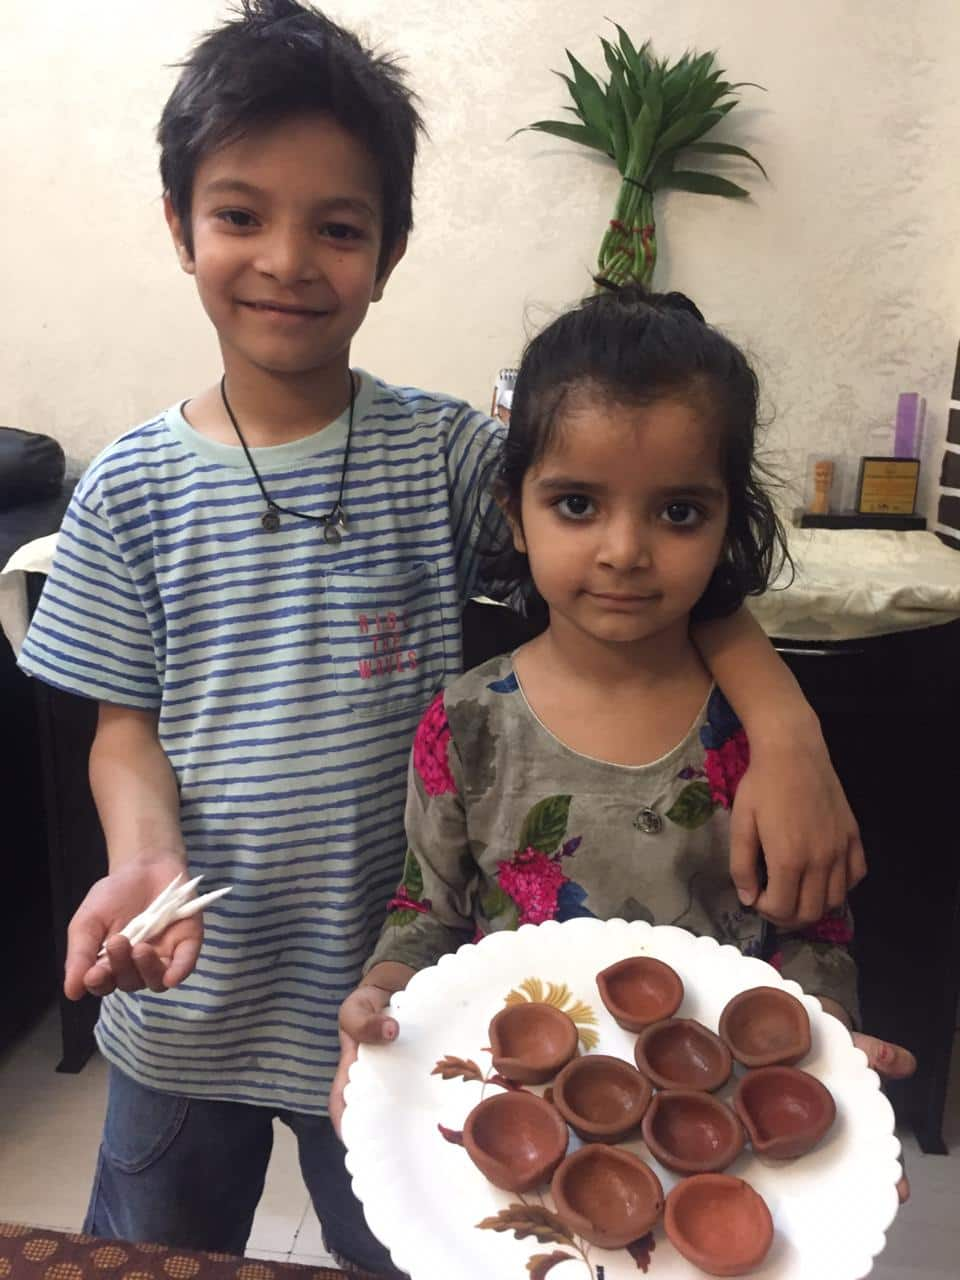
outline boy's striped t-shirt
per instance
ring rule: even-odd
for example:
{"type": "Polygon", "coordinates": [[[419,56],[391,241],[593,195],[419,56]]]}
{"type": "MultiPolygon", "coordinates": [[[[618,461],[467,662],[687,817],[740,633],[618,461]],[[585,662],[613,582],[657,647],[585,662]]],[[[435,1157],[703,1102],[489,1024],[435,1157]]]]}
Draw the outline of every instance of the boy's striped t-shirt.
{"type": "MultiPolygon", "coordinates": [[[[62,528],[56,558],[20,657],[21,667],[46,682],[97,700],[159,712],[159,735],[180,787],[182,825],[192,875],[204,873],[203,891],[231,883],[234,891],[205,915],[205,940],[195,973],[171,993],[117,993],[104,1000],[97,1035],[104,1056],[143,1084],[165,1091],[322,1113],[339,1052],[336,1015],[378,933],[404,858],[403,812],[408,754],[414,727],[437,688],[461,669],[460,610],[475,588],[482,526],[495,518],[487,489],[499,442],[498,425],[459,401],[392,386],[362,374],[342,501],[350,523],[340,547],[329,546],[317,525],[283,514],[276,533],[262,528],[263,498],[241,449],[208,440],[192,429],[177,406],[125,435],[94,460],[75,493],[62,528]]],[[[336,502],[347,435],[347,414],[310,438],[253,452],[268,492],[279,504],[321,516],[336,502]]]]}

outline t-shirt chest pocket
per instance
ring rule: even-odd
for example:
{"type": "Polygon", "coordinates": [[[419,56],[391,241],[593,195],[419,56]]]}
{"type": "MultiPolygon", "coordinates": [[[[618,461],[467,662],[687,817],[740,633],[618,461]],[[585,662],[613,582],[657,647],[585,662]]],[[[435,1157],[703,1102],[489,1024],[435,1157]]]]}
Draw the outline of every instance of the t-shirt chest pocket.
{"type": "Polygon", "coordinates": [[[425,706],[445,676],[444,621],[441,610],[437,566],[420,561],[396,573],[336,572],[325,575],[327,628],[337,692],[360,715],[374,715],[383,710],[425,706]]]}

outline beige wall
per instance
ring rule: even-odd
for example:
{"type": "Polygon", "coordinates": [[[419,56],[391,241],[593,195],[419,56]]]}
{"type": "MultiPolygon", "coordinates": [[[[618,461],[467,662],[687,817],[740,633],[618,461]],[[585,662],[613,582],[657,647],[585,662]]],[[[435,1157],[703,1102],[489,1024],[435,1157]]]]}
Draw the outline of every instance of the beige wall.
{"type": "MultiPolygon", "coordinates": [[[[513,130],[563,107],[562,85],[551,74],[568,46],[595,70],[607,12],[673,57],[689,45],[716,49],[735,79],[760,80],[770,92],[747,91],[736,134],[766,162],[771,178],[747,205],[675,193],[659,199],[662,285],[683,289],[757,356],[772,414],[771,443],[795,475],[809,450],[862,452],[865,429],[891,419],[897,391],[918,388],[930,400],[926,492],[932,492],[960,323],[960,10],[953,0],[641,0],[619,8],[601,0],[335,0],[331,15],[404,54],[430,125],[418,182],[417,230],[406,261],[355,344],[355,362],[388,378],[456,392],[484,407],[496,369],[514,360],[526,334],[588,285],[588,272],[617,187],[615,172],[579,149],[513,130]]],[[[153,129],[175,74],[171,67],[194,37],[228,10],[216,0],[0,0],[0,242],[3,246],[0,321],[0,422],[55,434],[74,458],[85,459],[131,423],[209,383],[218,372],[216,346],[187,279],[177,271],[161,217],[153,129]]]]}

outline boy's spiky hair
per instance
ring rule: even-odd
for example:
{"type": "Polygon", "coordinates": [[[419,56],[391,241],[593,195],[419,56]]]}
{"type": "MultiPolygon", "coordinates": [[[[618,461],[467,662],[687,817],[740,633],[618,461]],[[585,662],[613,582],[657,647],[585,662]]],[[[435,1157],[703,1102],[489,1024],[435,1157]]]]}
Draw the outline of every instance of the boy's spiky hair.
{"type": "Polygon", "coordinates": [[[404,74],[389,55],[375,54],[356,37],[313,8],[293,0],[242,0],[235,17],[201,38],[183,64],[180,77],[163,110],[158,130],[161,182],[183,227],[186,247],[193,253],[190,217],[195,172],[203,156],[253,131],[301,114],[326,113],[367,147],[378,165],[382,183],[383,237],[380,264],[383,268],[391,251],[412,226],[413,170],[422,122],[404,74]]]}

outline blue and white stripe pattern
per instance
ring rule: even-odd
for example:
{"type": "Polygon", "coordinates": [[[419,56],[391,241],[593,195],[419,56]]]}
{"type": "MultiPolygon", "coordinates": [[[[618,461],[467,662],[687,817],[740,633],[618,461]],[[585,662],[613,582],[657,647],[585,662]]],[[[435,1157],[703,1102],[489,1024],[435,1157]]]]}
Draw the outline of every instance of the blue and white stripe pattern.
{"type": "MultiPolygon", "coordinates": [[[[181,787],[181,814],[192,874],[205,873],[205,890],[231,882],[235,891],[207,916],[204,947],[195,973],[173,993],[116,994],[104,1001],[97,1037],[106,1057],[142,1083],[162,1090],[322,1113],[338,1054],[336,1012],[375,940],[404,859],[403,809],[408,751],[420,715],[439,686],[461,670],[460,612],[476,584],[478,527],[494,510],[485,492],[498,447],[498,425],[460,402],[386,384],[363,374],[343,502],[351,524],[340,548],[327,546],[315,525],[284,515],[277,533],[262,530],[263,500],[240,449],[203,438],[176,407],[120,438],[91,464],[66,515],[54,565],[21,654],[22,668],[43,680],[92,698],[159,712],[159,734],[181,787]]],[[[254,452],[257,466],[278,503],[322,515],[336,499],[346,436],[346,415],[313,437],[254,452]]]]}

